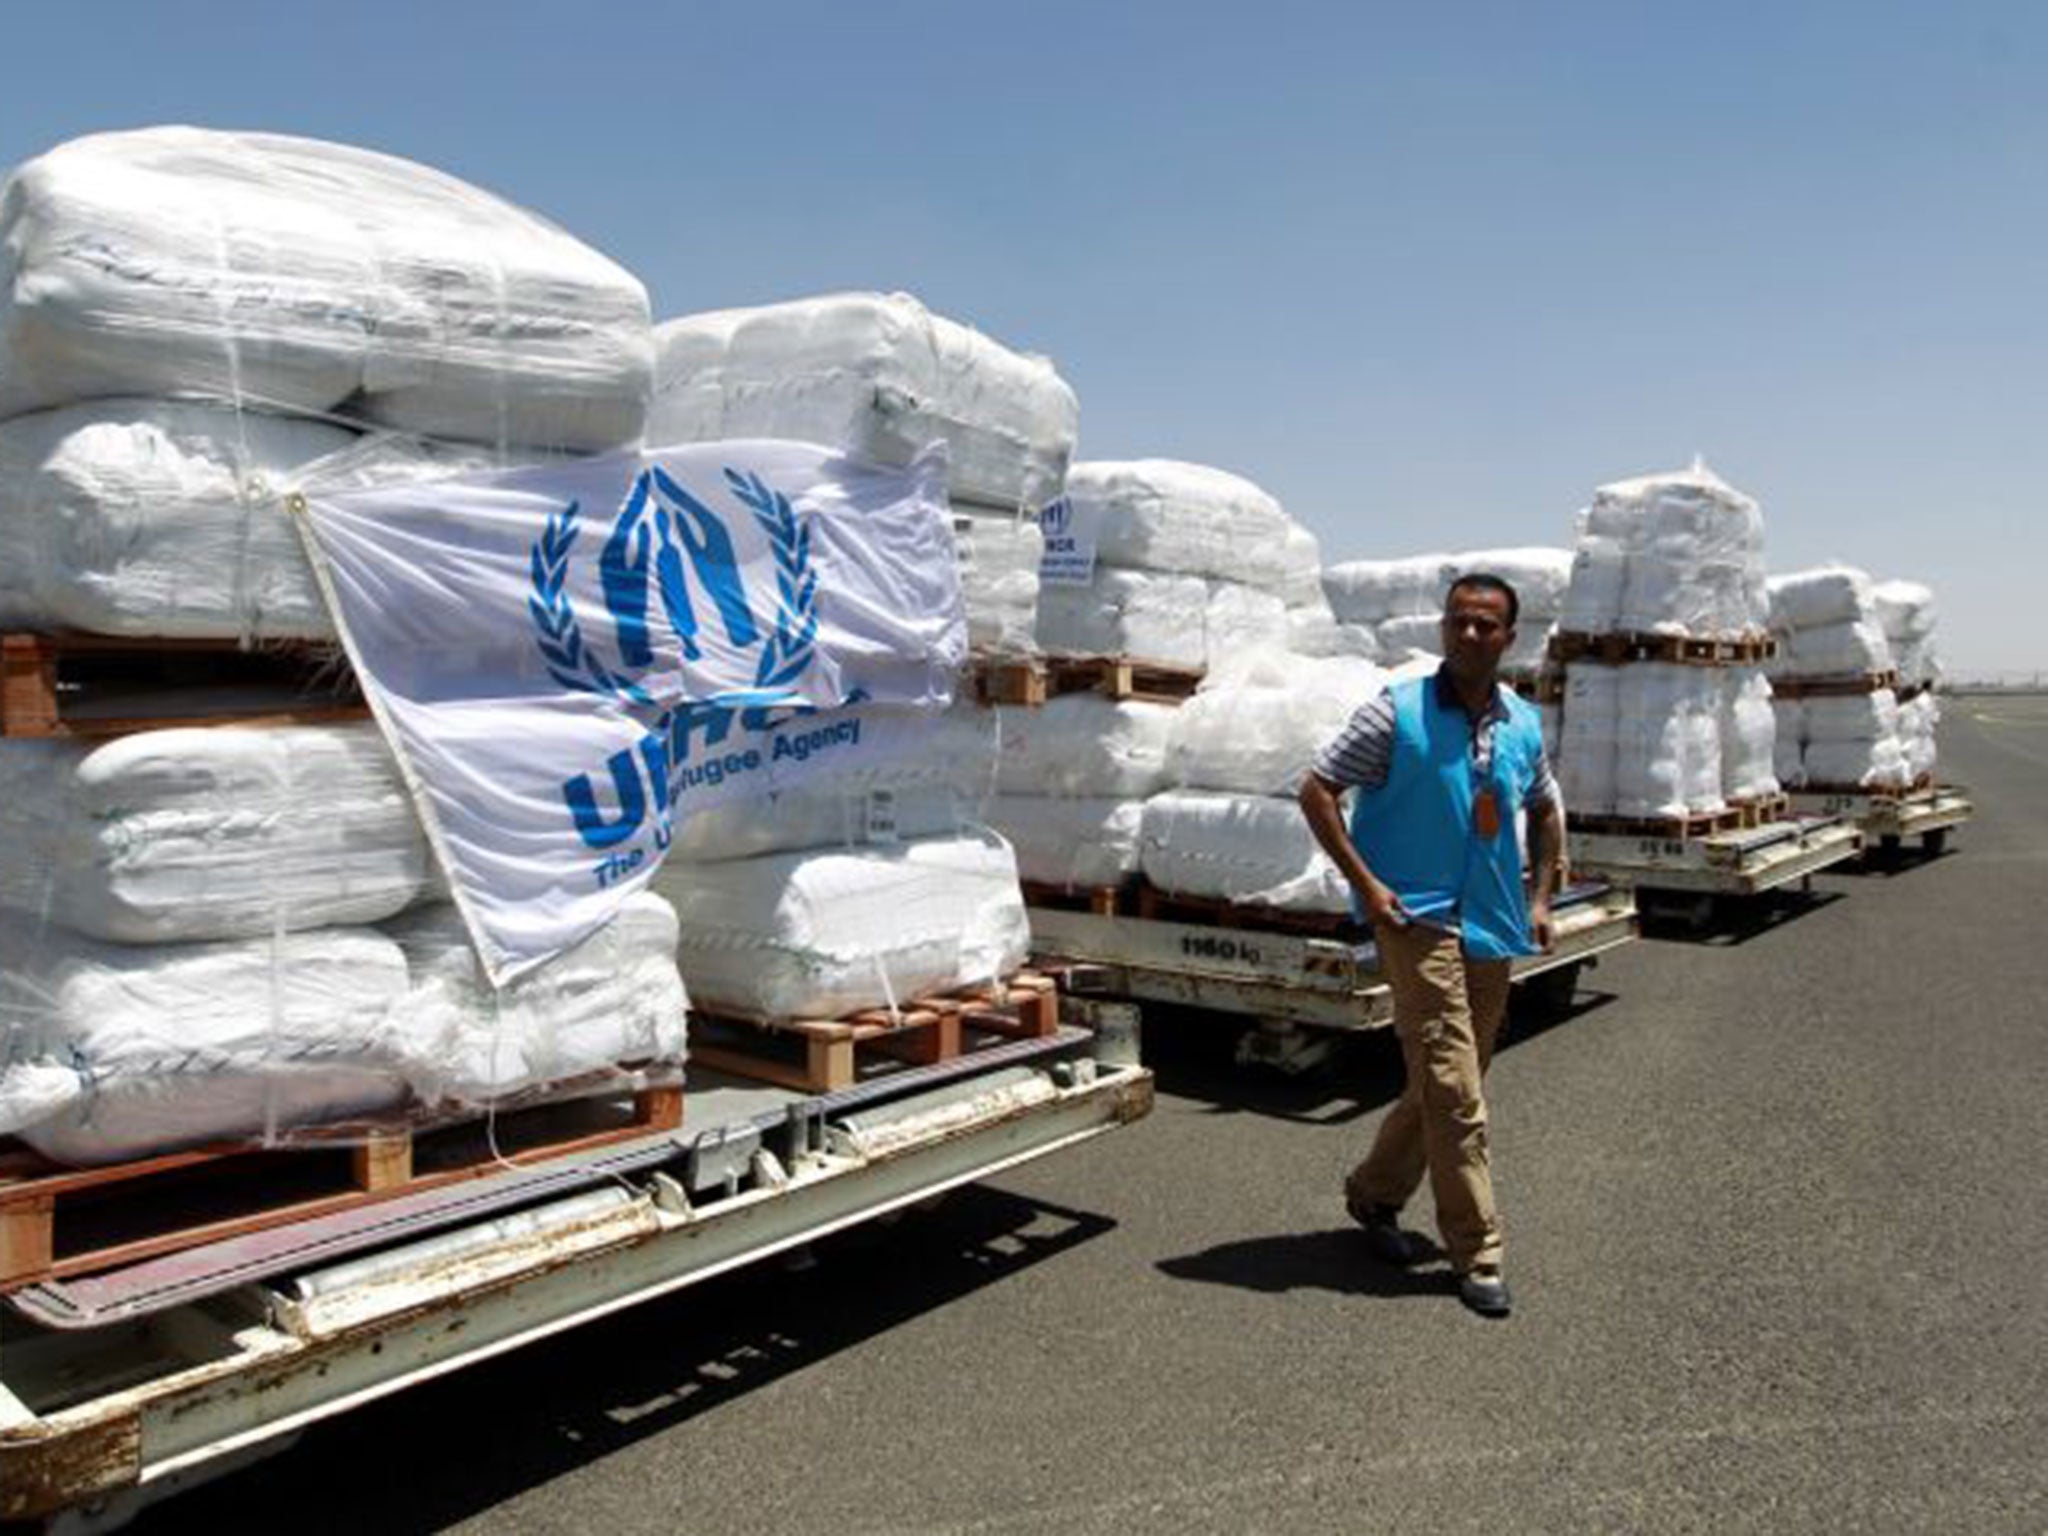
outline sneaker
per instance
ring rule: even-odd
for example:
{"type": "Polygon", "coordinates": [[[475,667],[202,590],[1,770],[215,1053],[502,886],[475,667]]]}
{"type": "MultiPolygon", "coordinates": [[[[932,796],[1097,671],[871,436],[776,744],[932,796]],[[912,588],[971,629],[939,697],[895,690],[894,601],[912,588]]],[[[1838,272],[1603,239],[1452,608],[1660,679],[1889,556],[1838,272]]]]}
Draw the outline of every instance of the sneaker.
{"type": "Polygon", "coordinates": [[[1491,1318],[1503,1318],[1510,1315],[1512,1308],[1511,1294],[1498,1269],[1474,1269],[1459,1277],[1459,1296],[1464,1305],[1479,1315],[1491,1318]]]}
{"type": "Polygon", "coordinates": [[[1364,1230],[1368,1249],[1376,1260],[1394,1267],[1413,1267],[1428,1256],[1427,1246],[1418,1235],[1403,1230],[1398,1224],[1398,1208],[1379,1204],[1368,1204],[1347,1196],[1347,1211],[1364,1230]]]}

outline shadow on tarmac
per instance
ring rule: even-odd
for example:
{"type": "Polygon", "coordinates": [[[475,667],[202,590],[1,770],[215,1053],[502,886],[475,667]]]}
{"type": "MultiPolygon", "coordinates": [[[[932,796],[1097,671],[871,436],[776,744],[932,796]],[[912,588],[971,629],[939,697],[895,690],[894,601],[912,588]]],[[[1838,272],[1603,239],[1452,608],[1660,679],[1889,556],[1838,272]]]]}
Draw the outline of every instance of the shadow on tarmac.
{"type": "MultiPolygon", "coordinates": [[[[1208,1114],[1250,1114],[1300,1124],[1334,1127],[1350,1124],[1394,1102],[1402,1091],[1405,1073],[1392,1029],[1329,1036],[1331,1056],[1308,1070],[1293,1075],[1268,1065],[1237,1061],[1235,1043],[1251,1024],[1237,1016],[1161,1009],[1149,1013],[1144,1055],[1162,1094],[1202,1104],[1208,1114]]],[[[1567,1003],[1516,990],[1497,1050],[1502,1052],[1614,1003],[1618,995],[1580,985],[1567,1003]]]]}
{"type": "Polygon", "coordinates": [[[320,1489],[318,1516],[300,1529],[402,1533],[437,1531],[811,1366],[1114,1230],[1110,1218],[975,1185],[950,1193],[939,1206],[893,1221],[871,1222],[821,1243],[795,1263],[765,1261],[408,1392],[318,1428],[287,1453],[144,1513],[131,1530],[275,1531],[278,1510],[303,1506],[308,1488],[320,1489]]]}
{"type": "MultiPolygon", "coordinates": [[[[1416,1296],[1441,1297],[1455,1287],[1449,1270],[1442,1268],[1400,1269],[1375,1261],[1365,1246],[1364,1234],[1356,1226],[1312,1232],[1279,1234],[1224,1243],[1193,1254],[1162,1260],[1154,1267],[1174,1279],[1233,1286],[1272,1295],[1306,1289],[1389,1298],[1416,1296]]],[[[1426,1263],[1441,1260],[1443,1251],[1424,1236],[1426,1263]]]]}
{"type": "Polygon", "coordinates": [[[1921,869],[1954,857],[1961,850],[1947,844],[1941,852],[1933,852],[1918,848],[1901,847],[1897,849],[1867,848],[1861,857],[1830,868],[1829,873],[1889,879],[1921,869]]]}
{"type": "Polygon", "coordinates": [[[1845,893],[1834,891],[1769,891],[1746,897],[1709,896],[1690,904],[1642,905],[1640,934],[1643,939],[1718,947],[1743,945],[1842,898],[1845,893]]]}

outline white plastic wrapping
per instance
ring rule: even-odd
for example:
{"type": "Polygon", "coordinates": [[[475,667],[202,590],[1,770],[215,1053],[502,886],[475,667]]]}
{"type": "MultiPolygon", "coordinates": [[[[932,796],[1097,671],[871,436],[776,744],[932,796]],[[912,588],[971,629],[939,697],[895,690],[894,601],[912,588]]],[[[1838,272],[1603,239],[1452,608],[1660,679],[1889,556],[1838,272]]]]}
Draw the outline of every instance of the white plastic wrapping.
{"type": "Polygon", "coordinates": [[[1932,636],[1937,628],[1938,611],[1934,592],[1924,584],[1909,580],[1897,579],[1874,584],[1871,594],[1876,614],[1888,638],[1897,641],[1923,640],[1932,636]]]}
{"type": "Polygon", "coordinates": [[[1118,655],[1193,667],[1204,666],[1207,655],[1208,582],[1198,576],[1115,569],[1099,565],[1089,586],[1047,586],[1040,591],[1037,634],[1039,646],[1047,652],[1092,655],[1118,655]]]}
{"type": "Polygon", "coordinates": [[[1776,774],[1776,721],[1770,684],[1759,667],[1737,667],[1720,673],[1722,694],[1720,708],[1721,775],[1724,792],[1729,799],[1753,799],[1778,794],[1780,786],[1776,774]]]}
{"type": "Polygon", "coordinates": [[[1171,790],[1145,801],[1140,853],[1143,872],[1155,887],[1170,893],[1306,912],[1348,913],[1352,906],[1347,882],[1316,842],[1294,800],[1192,790],[1171,790]]]}
{"type": "Polygon", "coordinates": [[[423,435],[579,450],[600,449],[640,438],[652,384],[653,344],[645,290],[630,274],[547,222],[441,172],[362,149],[276,135],[168,127],[81,137],[17,167],[0,193],[0,418],[102,396],[201,396],[296,413],[338,412],[423,435]]]}
{"type": "Polygon", "coordinates": [[[185,729],[141,733],[94,746],[63,739],[0,740],[0,798],[12,852],[0,866],[0,901],[20,915],[6,920],[19,929],[52,920],[93,938],[141,943],[237,938],[387,918],[422,897],[434,879],[423,834],[388,750],[374,725],[185,729]]]}
{"type": "Polygon", "coordinates": [[[1327,600],[1322,589],[1320,542],[1310,530],[1290,520],[1283,539],[1281,580],[1273,588],[1290,609],[1305,607],[1327,608],[1327,600]]]}
{"type": "Polygon", "coordinates": [[[1566,802],[1573,810],[1590,815],[1614,814],[1620,721],[1619,706],[1620,668],[1585,662],[1567,663],[1558,756],[1553,767],[1566,802]]]}
{"type": "Polygon", "coordinates": [[[364,436],[326,423],[258,414],[208,402],[114,399],[37,412],[0,426],[0,623],[147,637],[330,639],[335,635],[296,526],[281,504],[287,490],[337,492],[500,467],[494,451],[386,434],[364,436]]]}
{"type": "Polygon", "coordinates": [[[1892,655],[1880,627],[1872,617],[1831,623],[1814,628],[1791,630],[1780,634],[1780,648],[1772,669],[1775,676],[1791,678],[1821,678],[1885,672],[1892,669],[1892,655]]]}
{"type": "Polygon", "coordinates": [[[1908,775],[1916,783],[1932,777],[1938,761],[1937,734],[1940,712],[1937,696],[1932,691],[1924,691],[1899,705],[1899,737],[1908,775]]]}
{"type": "Polygon", "coordinates": [[[1562,612],[1574,564],[1574,551],[1560,547],[1528,546],[1466,551],[1449,557],[1453,577],[1483,572],[1505,579],[1517,592],[1520,626],[1543,629],[1562,612]]]}
{"type": "Polygon", "coordinates": [[[1066,888],[1087,888],[1115,885],[1139,869],[1139,839],[1145,801],[1133,798],[1025,795],[1004,793],[993,798],[987,821],[1012,844],[1021,879],[1066,888]]]}
{"type": "Polygon", "coordinates": [[[1762,562],[1762,517],[1756,503],[1698,464],[1688,470],[1603,485],[1580,518],[1569,587],[1562,605],[1563,627],[1578,632],[1602,633],[1614,630],[1702,637],[1740,636],[1762,630],[1767,620],[1762,562]]]}
{"type": "Polygon", "coordinates": [[[1910,783],[1911,775],[1906,748],[1901,736],[1901,709],[1892,690],[1882,689],[1864,693],[1808,696],[1802,702],[1802,780],[1810,788],[1898,788],[1910,783]]]}
{"type": "Polygon", "coordinates": [[[1771,628],[1778,630],[1810,629],[1876,616],[1873,586],[1866,572],[1846,565],[1834,564],[1770,577],[1768,583],[1771,628]]]}
{"type": "Polygon", "coordinates": [[[1011,350],[963,324],[933,314],[909,294],[841,293],[758,307],[686,316],[658,326],[655,398],[648,425],[648,441],[658,444],[764,437],[794,438],[839,447],[879,463],[905,465],[927,444],[942,439],[948,446],[950,496],[1006,510],[1037,507],[1059,495],[1075,445],[1079,405],[1048,359],[1011,350]]]}
{"type": "Polygon", "coordinates": [[[957,507],[953,525],[970,646],[995,653],[1027,653],[1034,650],[1044,536],[1037,522],[1015,515],[971,515],[957,507]]]}
{"type": "Polygon", "coordinates": [[[1803,698],[1774,697],[1772,703],[1774,722],[1773,771],[1782,788],[1793,790],[1804,786],[1806,776],[1803,760],[1805,736],[1805,711],[1803,698]]]}
{"type": "Polygon", "coordinates": [[[881,743],[881,750],[862,745],[839,753],[830,774],[816,774],[780,790],[687,809],[676,819],[670,861],[707,862],[810,849],[896,843],[907,838],[953,834],[981,820],[981,809],[995,786],[1001,730],[996,712],[962,702],[940,712],[867,704],[810,718],[821,728],[851,720],[864,728],[863,743],[881,743]],[[891,744],[915,750],[886,750],[891,744]]]}
{"type": "Polygon", "coordinates": [[[1319,751],[1338,735],[1355,710],[1386,686],[1386,677],[1374,664],[1344,657],[1318,662],[1282,655],[1252,656],[1220,674],[1213,672],[1201,690],[1172,713],[1165,764],[1172,781],[1182,787],[1278,797],[1295,794],[1319,751]]]}
{"type": "Polygon", "coordinates": [[[406,1099],[405,1053],[394,1032],[392,1013],[409,986],[400,947],[371,929],[331,928],[269,940],[166,946],[103,945],[54,928],[28,933],[11,924],[0,927],[0,987],[5,1027],[0,1033],[0,1133],[16,1133],[38,1150],[65,1163],[100,1163],[217,1141],[265,1138],[301,1125],[393,1108],[406,1099]]]}
{"type": "Polygon", "coordinates": [[[665,1077],[685,1060],[687,999],[676,965],[677,919],[668,902],[645,891],[630,898],[612,922],[535,971],[493,992],[453,906],[431,906],[387,925],[384,931],[401,947],[411,981],[391,1020],[413,1094],[423,1105],[471,1105],[609,1073],[624,1086],[626,1069],[648,1069],[665,1077]]]}
{"type": "Polygon", "coordinates": [[[1720,679],[1714,669],[1657,663],[1639,663],[1617,668],[1617,735],[1615,813],[1628,818],[1662,818],[1715,813],[1726,807],[1721,781],[1722,751],[1719,737],[1720,679]]]}
{"type": "Polygon", "coordinates": [[[1375,638],[1379,654],[1391,660],[1405,658],[1416,652],[1435,652],[1440,650],[1442,614],[1439,609],[1428,613],[1390,619],[1376,625],[1375,638]]]}
{"type": "Polygon", "coordinates": [[[1431,553],[1393,559],[1346,561],[1324,567],[1323,587],[1334,614],[1343,622],[1379,625],[1390,619],[1439,614],[1458,558],[1448,553],[1431,553]]]}
{"type": "Polygon", "coordinates": [[[1239,581],[1217,580],[1210,582],[1205,613],[1203,664],[1211,667],[1224,657],[1256,651],[1285,651],[1290,629],[1285,604],[1275,593],[1239,581]]]}
{"type": "Polygon", "coordinates": [[[1020,967],[1028,950],[1029,936],[1016,862],[1007,844],[990,832],[981,836],[913,841],[892,849],[795,853],[688,866],[664,865],[654,886],[674,904],[680,924],[678,962],[694,1005],[703,1010],[766,1018],[827,1017],[908,1000],[918,994],[991,981],[1020,967]]]}
{"type": "Polygon", "coordinates": [[[1206,466],[1156,459],[1135,461],[1087,461],[1072,465],[1066,490],[1078,518],[1098,517],[1097,560],[1115,567],[1223,578],[1280,593],[1299,587],[1309,551],[1292,532],[1295,526],[1274,498],[1246,479],[1206,466]]]}
{"type": "Polygon", "coordinates": [[[1339,621],[1330,610],[1326,600],[1318,598],[1318,602],[1288,607],[1287,612],[1287,649],[1294,654],[1321,657],[1353,657],[1369,660],[1379,660],[1380,652],[1373,627],[1339,621]]]}
{"type": "Polygon", "coordinates": [[[1072,796],[1139,799],[1167,783],[1166,755],[1169,736],[1177,711],[1175,706],[1140,700],[1114,701],[1097,694],[1056,695],[1040,707],[1002,707],[997,711],[1002,747],[996,782],[1004,796],[1072,796]]]}

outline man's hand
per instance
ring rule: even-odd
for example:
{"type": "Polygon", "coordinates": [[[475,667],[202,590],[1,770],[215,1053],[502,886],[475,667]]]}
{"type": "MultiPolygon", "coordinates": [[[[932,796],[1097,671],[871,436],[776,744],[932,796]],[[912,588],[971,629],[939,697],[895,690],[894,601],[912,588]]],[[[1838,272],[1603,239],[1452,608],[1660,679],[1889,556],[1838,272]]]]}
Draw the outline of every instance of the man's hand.
{"type": "Polygon", "coordinates": [[[1360,887],[1360,897],[1368,920],[1375,926],[1386,926],[1397,929],[1406,928],[1411,920],[1395,891],[1376,879],[1360,887]]]}
{"type": "Polygon", "coordinates": [[[1529,923],[1532,936],[1542,952],[1547,954],[1553,951],[1555,939],[1555,925],[1548,900],[1532,900],[1529,909],[1529,923]]]}

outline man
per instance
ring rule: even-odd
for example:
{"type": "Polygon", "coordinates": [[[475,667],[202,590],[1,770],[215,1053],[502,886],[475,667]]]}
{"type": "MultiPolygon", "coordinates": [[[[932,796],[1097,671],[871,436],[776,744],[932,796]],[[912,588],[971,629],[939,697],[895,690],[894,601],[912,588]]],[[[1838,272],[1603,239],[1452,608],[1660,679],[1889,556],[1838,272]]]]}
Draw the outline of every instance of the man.
{"type": "Polygon", "coordinates": [[[1460,577],[1448,593],[1440,632],[1445,661],[1433,675],[1397,683],[1363,706],[1320,756],[1299,795],[1316,838],[1347,878],[1373,931],[1391,986],[1407,1081],[1368,1154],[1346,1181],[1346,1205],[1382,1261],[1411,1265],[1424,1255],[1421,1240],[1397,1226],[1398,1211],[1428,1173],[1443,1242],[1466,1305],[1485,1316],[1508,1316],[1512,1299],[1502,1275],[1502,1237],[1494,1205],[1482,1080],[1507,1003],[1510,958],[1552,946],[1550,900],[1562,872],[1563,822],[1560,797],[1543,750],[1538,711],[1496,682],[1500,658],[1514,640],[1519,601],[1510,584],[1493,575],[1475,573],[1460,577]],[[1516,821],[1527,808],[1534,878],[1526,896],[1516,821]],[[1345,790],[1357,791],[1348,833],[1338,803],[1345,790]]]}

